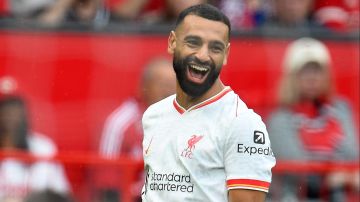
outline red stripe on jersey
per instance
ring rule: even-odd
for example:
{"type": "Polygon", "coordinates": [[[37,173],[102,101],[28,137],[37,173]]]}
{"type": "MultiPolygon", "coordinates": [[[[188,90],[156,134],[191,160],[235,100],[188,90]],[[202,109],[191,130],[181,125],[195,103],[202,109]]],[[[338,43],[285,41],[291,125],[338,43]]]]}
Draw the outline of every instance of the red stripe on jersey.
{"type": "Polygon", "coordinates": [[[232,188],[238,188],[236,187],[242,188],[259,189],[266,191],[269,189],[270,183],[268,182],[258,180],[246,179],[230,179],[232,180],[227,180],[227,186],[229,189],[232,188]]]}
{"type": "Polygon", "coordinates": [[[192,109],[193,110],[197,109],[210,104],[218,100],[228,93],[229,92],[233,90],[231,88],[227,88],[227,89],[221,92],[208,100],[200,104],[192,109]]]}
{"type": "Polygon", "coordinates": [[[186,111],[180,106],[179,105],[176,101],[176,99],[174,99],[173,102],[173,104],[176,110],[181,114],[182,114],[186,111]]]}
{"type": "MultiPolygon", "coordinates": [[[[229,92],[233,90],[229,87],[226,88],[222,90],[224,91],[222,91],[218,94],[201,103],[197,104],[199,105],[194,105],[194,106],[189,108],[188,110],[191,111],[197,109],[198,109],[205,106],[210,104],[220,99],[229,92]]],[[[176,100],[176,97],[173,102],[173,104],[176,110],[181,114],[183,114],[186,110],[179,105],[176,100]]]]}

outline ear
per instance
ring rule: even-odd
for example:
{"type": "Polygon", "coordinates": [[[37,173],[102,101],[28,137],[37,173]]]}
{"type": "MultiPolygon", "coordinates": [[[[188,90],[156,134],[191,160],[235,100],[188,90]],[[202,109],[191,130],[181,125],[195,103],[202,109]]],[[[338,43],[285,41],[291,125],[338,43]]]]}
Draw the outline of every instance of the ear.
{"type": "Polygon", "coordinates": [[[228,60],[228,58],[230,51],[230,43],[228,43],[228,44],[225,51],[225,56],[223,60],[223,65],[226,65],[228,60]]]}
{"type": "Polygon", "coordinates": [[[167,49],[168,53],[173,54],[176,46],[176,36],[175,31],[171,31],[168,39],[168,45],[167,49]]]}

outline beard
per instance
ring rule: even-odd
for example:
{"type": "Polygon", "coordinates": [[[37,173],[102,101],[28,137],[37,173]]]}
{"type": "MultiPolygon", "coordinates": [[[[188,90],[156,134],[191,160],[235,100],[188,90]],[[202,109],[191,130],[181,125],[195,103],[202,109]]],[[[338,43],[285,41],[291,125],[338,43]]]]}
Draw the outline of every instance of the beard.
{"type": "Polygon", "coordinates": [[[221,65],[217,66],[216,66],[214,62],[211,61],[207,62],[202,62],[194,56],[190,55],[182,59],[176,51],[173,58],[173,67],[176,74],[176,77],[181,88],[186,94],[192,97],[198,97],[202,95],[208,91],[213,85],[219,76],[221,69],[221,65]],[[206,76],[207,76],[203,82],[201,84],[190,81],[187,76],[187,72],[190,64],[195,64],[209,67],[209,71],[206,76]]]}

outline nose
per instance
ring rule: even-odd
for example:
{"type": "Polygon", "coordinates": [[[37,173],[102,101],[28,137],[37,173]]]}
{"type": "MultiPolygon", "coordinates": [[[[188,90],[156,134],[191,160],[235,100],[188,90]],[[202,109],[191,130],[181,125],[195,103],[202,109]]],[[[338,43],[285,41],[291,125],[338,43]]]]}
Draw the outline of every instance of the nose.
{"type": "Polygon", "coordinates": [[[210,57],[209,55],[209,51],[207,47],[206,46],[202,46],[201,48],[197,50],[196,55],[195,53],[196,58],[202,62],[206,62],[209,61],[210,57]]]}

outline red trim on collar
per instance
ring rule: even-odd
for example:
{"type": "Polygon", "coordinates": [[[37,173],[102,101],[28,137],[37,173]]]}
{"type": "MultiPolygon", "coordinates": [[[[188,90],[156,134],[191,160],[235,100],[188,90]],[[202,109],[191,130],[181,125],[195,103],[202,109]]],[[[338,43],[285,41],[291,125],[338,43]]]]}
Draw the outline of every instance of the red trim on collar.
{"type": "Polygon", "coordinates": [[[233,90],[230,88],[228,88],[226,89],[213,97],[207,100],[202,103],[198,104],[200,105],[196,105],[190,110],[194,110],[210,104],[218,100],[228,93],[229,92],[233,90]]]}
{"type": "MultiPolygon", "coordinates": [[[[218,94],[212,97],[207,100],[203,101],[204,102],[197,104],[199,105],[194,105],[194,106],[189,108],[188,111],[192,111],[193,110],[198,109],[205,106],[217,101],[218,100],[220,99],[229,92],[233,90],[229,87],[226,88],[218,94]]],[[[188,110],[186,110],[177,103],[176,98],[174,98],[173,103],[174,106],[177,111],[181,114],[185,113],[188,110]]]]}
{"type": "Polygon", "coordinates": [[[173,103],[174,106],[177,111],[181,114],[182,114],[187,110],[184,109],[177,103],[176,98],[174,98],[173,103]]]}

